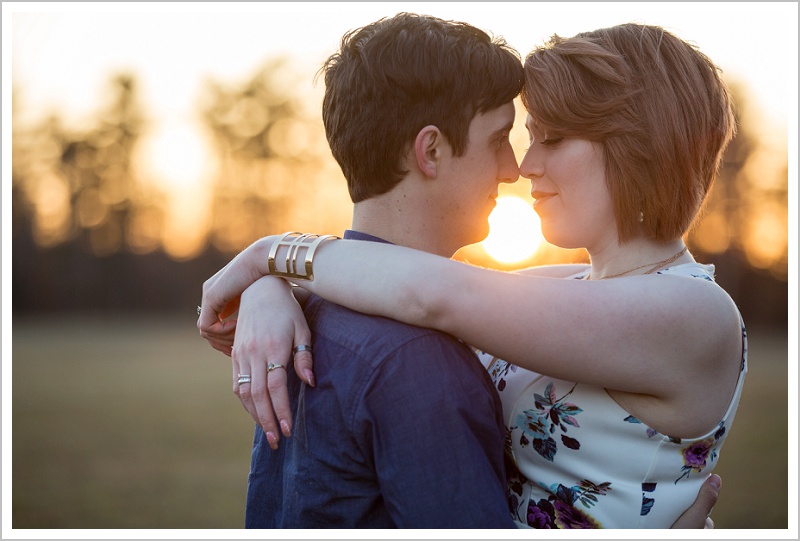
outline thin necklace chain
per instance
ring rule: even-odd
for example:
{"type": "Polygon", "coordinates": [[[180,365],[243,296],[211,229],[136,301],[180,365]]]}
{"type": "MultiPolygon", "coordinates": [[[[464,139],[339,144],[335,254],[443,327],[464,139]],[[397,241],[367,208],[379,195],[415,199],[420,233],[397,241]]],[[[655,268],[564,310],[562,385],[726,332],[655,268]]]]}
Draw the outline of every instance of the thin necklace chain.
{"type": "MultiPolygon", "coordinates": [[[[650,274],[670,263],[676,260],[680,257],[687,251],[687,247],[683,247],[679,252],[668,258],[656,263],[650,263],[635,267],[619,273],[599,278],[597,279],[600,280],[614,278],[648,267],[652,267],[643,274],[650,274]]],[[[587,281],[591,279],[591,271],[586,277],[587,281]]]]}

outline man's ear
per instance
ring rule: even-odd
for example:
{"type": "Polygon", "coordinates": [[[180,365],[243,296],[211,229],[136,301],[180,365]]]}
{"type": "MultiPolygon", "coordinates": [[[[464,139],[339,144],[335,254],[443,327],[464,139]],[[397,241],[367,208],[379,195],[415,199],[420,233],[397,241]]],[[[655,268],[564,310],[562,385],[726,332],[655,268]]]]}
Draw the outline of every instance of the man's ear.
{"type": "Polygon", "coordinates": [[[430,125],[421,129],[416,136],[414,147],[416,164],[423,174],[430,178],[436,178],[439,164],[442,154],[442,145],[445,140],[443,135],[436,126],[430,125]]]}

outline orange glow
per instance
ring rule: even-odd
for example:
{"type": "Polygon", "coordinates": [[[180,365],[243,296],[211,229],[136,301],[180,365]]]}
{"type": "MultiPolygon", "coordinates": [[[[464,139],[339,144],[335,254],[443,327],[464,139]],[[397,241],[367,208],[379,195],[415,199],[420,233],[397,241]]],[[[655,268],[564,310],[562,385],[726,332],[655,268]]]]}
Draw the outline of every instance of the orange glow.
{"type": "Polygon", "coordinates": [[[168,121],[159,124],[153,132],[145,134],[142,139],[140,153],[137,157],[137,164],[146,177],[150,177],[165,186],[181,188],[196,187],[216,166],[213,160],[214,152],[205,140],[200,127],[189,122],[168,121]]]}
{"type": "Polygon", "coordinates": [[[175,191],[171,198],[163,230],[162,243],[165,251],[173,258],[179,260],[186,260],[198,256],[205,247],[207,232],[209,228],[208,220],[207,201],[205,195],[192,190],[175,191]]]}
{"type": "Polygon", "coordinates": [[[782,205],[776,203],[772,204],[764,204],[745,216],[744,220],[746,225],[743,232],[743,242],[747,249],[746,253],[749,262],[755,267],[765,269],[769,268],[781,261],[786,253],[788,241],[788,225],[782,205]]]}
{"type": "Polygon", "coordinates": [[[86,229],[97,227],[106,221],[109,213],[109,209],[103,202],[97,189],[91,188],[83,191],[79,196],[77,203],[77,213],[79,224],[86,229]]]}
{"type": "Polygon", "coordinates": [[[487,253],[496,261],[507,264],[519,262],[530,258],[538,248],[542,241],[539,217],[535,212],[530,204],[516,196],[505,196],[497,199],[497,205],[489,218],[490,233],[482,244],[487,253]]]}
{"type": "Polygon", "coordinates": [[[38,181],[33,198],[35,207],[34,235],[37,242],[42,246],[51,246],[66,240],[69,234],[69,228],[71,216],[70,199],[70,191],[67,182],[59,175],[52,173],[45,173],[38,181]]]}
{"type": "Polygon", "coordinates": [[[748,157],[740,173],[753,188],[765,191],[786,191],[787,185],[786,172],[780,169],[786,165],[785,146],[765,146],[754,150],[748,157]]]}
{"type": "Polygon", "coordinates": [[[131,217],[129,227],[126,232],[127,234],[126,241],[131,250],[137,254],[146,254],[154,251],[159,248],[162,225],[162,213],[157,209],[149,207],[144,207],[135,210],[131,217]]]}
{"type": "Polygon", "coordinates": [[[724,213],[720,211],[713,211],[704,216],[696,228],[693,242],[702,250],[708,253],[713,253],[717,254],[725,252],[730,247],[731,234],[730,227],[724,213]]]}
{"type": "Polygon", "coordinates": [[[310,131],[305,123],[292,118],[284,118],[276,121],[267,134],[268,143],[278,154],[289,157],[299,158],[314,150],[308,144],[312,141],[316,142],[310,135],[310,131]]]}

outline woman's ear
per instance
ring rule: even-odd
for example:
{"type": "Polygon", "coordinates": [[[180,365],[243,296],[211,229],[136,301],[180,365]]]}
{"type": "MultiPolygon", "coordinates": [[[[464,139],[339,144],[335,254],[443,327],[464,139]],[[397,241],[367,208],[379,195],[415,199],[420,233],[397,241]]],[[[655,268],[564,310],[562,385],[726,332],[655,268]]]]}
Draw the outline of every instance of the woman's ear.
{"type": "Polygon", "coordinates": [[[444,140],[443,135],[436,126],[430,125],[421,129],[417,135],[414,146],[415,156],[417,166],[423,174],[430,178],[436,178],[438,171],[438,167],[441,156],[441,146],[444,140]]]}

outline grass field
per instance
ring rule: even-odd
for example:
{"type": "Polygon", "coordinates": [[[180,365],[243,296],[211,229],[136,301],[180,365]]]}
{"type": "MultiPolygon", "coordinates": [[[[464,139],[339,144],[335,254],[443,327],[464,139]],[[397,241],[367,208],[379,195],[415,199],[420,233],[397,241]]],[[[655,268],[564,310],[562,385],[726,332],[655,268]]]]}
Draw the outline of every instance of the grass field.
{"type": "MultiPolygon", "coordinates": [[[[60,318],[15,319],[13,325],[12,528],[67,528],[88,529],[147,528],[225,529],[241,527],[253,425],[231,391],[229,358],[210,349],[197,334],[191,309],[185,318],[130,318],[65,316],[60,318]]],[[[723,476],[723,492],[713,515],[717,528],[788,528],[788,424],[787,334],[750,331],[750,369],[740,409],[716,471],[723,476]]]]}

